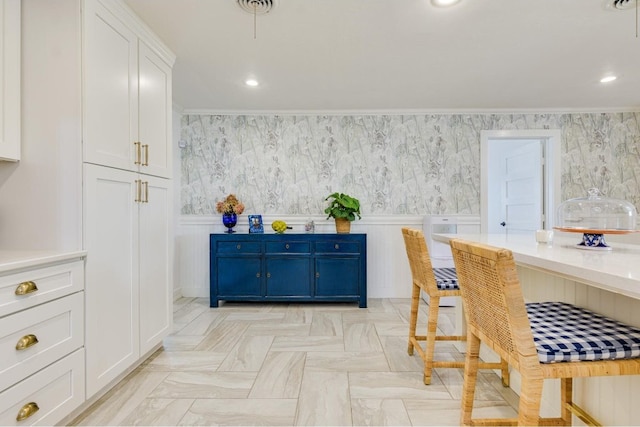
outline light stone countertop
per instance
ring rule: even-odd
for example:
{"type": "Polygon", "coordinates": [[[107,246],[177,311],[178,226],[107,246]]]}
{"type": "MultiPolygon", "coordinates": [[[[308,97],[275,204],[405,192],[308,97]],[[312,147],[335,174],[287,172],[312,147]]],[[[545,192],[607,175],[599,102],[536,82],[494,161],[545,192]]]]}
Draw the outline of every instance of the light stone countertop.
{"type": "Polygon", "coordinates": [[[447,244],[450,239],[460,239],[482,243],[511,250],[517,265],[531,268],[595,287],[624,295],[636,299],[640,299],[640,245],[621,243],[608,243],[613,249],[609,251],[586,250],[574,246],[581,241],[582,235],[576,232],[575,236],[565,237],[555,237],[552,244],[536,243],[534,235],[467,234],[434,234],[433,239],[447,244]]]}
{"type": "Polygon", "coordinates": [[[43,251],[18,250],[14,251],[0,250],[0,274],[7,273],[12,271],[41,266],[46,264],[55,263],[63,261],[82,258],[86,256],[87,252],[82,250],[74,251],[57,251],[53,250],[43,251]]]}

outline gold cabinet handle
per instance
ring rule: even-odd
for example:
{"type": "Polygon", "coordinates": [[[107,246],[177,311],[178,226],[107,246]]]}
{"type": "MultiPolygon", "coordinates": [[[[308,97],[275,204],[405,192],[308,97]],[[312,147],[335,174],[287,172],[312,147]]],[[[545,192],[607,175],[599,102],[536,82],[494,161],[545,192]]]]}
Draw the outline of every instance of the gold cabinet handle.
{"type": "Polygon", "coordinates": [[[259,271],[257,274],[256,272],[256,278],[260,278],[261,273],[260,275],[259,271]]]}
{"type": "Polygon", "coordinates": [[[339,244],[336,243],[334,246],[334,247],[337,251],[340,247],[339,244]]]}
{"type": "Polygon", "coordinates": [[[315,277],[318,278],[320,277],[320,273],[318,272],[316,272],[315,277]]]}
{"type": "Polygon", "coordinates": [[[145,154],[144,159],[144,163],[143,161],[142,166],[147,166],[149,165],[148,160],[149,162],[149,145],[147,144],[142,145],[145,154]]]}
{"type": "Polygon", "coordinates": [[[141,163],[141,143],[139,142],[135,142],[133,143],[136,148],[135,159],[134,164],[136,165],[140,165],[141,163]]]}
{"type": "Polygon", "coordinates": [[[269,273],[268,271],[266,277],[269,278],[271,277],[270,271],[269,273]]]}
{"type": "Polygon", "coordinates": [[[135,179],[136,189],[136,196],[134,200],[134,201],[139,203],[139,202],[143,201],[141,199],[141,182],[143,181],[135,179]]]}
{"type": "Polygon", "coordinates": [[[286,248],[288,250],[290,247],[289,243],[288,245],[287,243],[285,246],[285,250],[286,248]]]}
{"type": "Polygon", "coordinates": [[[15,348],[17,351],[24,350],[38,343],[39,342],[36,336],[32,334],[29,334],[24,336],[17,341],[15,348]]]}
{"type": "Polygon", "coordinates": [[[34,414],[39,410],[38,404],[34,402],[30,402],[26,404],[25,404],[19,411],[16,417],[16,421],[22,421],[28,418],[34,414]]]}
{"type": "Polygon", "coordinates": [[[35,282],[31,281],[21,282],[16,288],[15,291],[15,295],[24,295],[38,291],[38,289],[35,282]]]}
{"type": "Polygon", "coordinates": [[[145,198],[141,201],[144,203],[148,203],[149,190],[148,189],[148,183],[147,181],[143,181],[142,184],[144,187],[144,194],[145,198]]]}
{"type": "Polygon", "coordinates": [[[237,244],[236,247],[239,251],[241,248],[241,244],[237,244]]]}

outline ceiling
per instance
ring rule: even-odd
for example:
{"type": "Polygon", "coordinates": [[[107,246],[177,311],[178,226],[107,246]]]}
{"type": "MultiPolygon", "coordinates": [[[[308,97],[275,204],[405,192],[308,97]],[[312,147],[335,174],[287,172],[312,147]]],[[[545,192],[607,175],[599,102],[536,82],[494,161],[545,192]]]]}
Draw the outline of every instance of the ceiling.
{"type": "Polygon", "coordinates": [[[177,56],[173,77],[174,103],[185,109],[230,112],[352,111],[356,112],[423,111],[444,112],[467,111],[640,111],[640,38],[636,37],[636,9],[616,10],[607,6],[608,0],[464,0],[450,8],[434,7],[429,0],[276,0],[271,13],[256,16],[256,36],[254,40],[254,16],[241,9],[235,0],[124,0],[177,56]],[[598,80],[609,73],[619,77],[613,83],[603,84],[598,80]],[[250,77],[257,79],[261,84],[253,89],[243,83],[250,77]]]}

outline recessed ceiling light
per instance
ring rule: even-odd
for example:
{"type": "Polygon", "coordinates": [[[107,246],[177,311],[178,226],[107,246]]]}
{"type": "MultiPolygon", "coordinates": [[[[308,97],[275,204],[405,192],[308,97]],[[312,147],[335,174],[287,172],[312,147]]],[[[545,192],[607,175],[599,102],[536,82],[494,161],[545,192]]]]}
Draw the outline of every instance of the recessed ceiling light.
{"type": "Polygon", "coordinates": [[[606,83],[611,82],[617,79],[617,77],[612,75],[611,76],[607,76],[602,78],[600,81],[602,83],[606,83]]]}
{"type": "Polygon", "coordinates": [[[246,85],[251,87],[255,87],[259,85],[258,81],[254,79],[247,79],[245,82],[246,85]]]}
{"type": "Polygon", "coordinates": [[[451,6],[459,2],[461,0],[431,0],[431,3],[435,6],[442,7],[446,7],[451,6]]]}

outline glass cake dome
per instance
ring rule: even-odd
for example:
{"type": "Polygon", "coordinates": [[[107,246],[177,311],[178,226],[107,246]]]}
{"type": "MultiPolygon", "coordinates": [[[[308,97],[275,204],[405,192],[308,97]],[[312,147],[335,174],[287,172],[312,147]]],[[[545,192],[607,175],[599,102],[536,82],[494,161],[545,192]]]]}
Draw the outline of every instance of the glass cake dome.
{"type": "Polygon", "coordinates": [[[559,228],[570,229],[582,232],[586,232],[591,231],[595,233],[614,233],[617,231],[630,231],[635,230],[636,226],[637,214],[635,206],[629,202],[622,200],[604,197],[597,188],[593,188],[588,191],[588,197],[571,199],[564,202],[558,207],[557,224],[559,228]]]}
{"type": "Polygon", "coordinates": [[[588,196],[583,198],[576,198],[565,201],[558,207],[556,229],[561,231],[583,233],[583,240],[575,246],[582,249],[589,249],[610,250],[604,239],[604,234],[622,234],[636,232],[637,211],[632,203],[622,200],[603,197],[597,188],[588,189],[588,196]]]}

